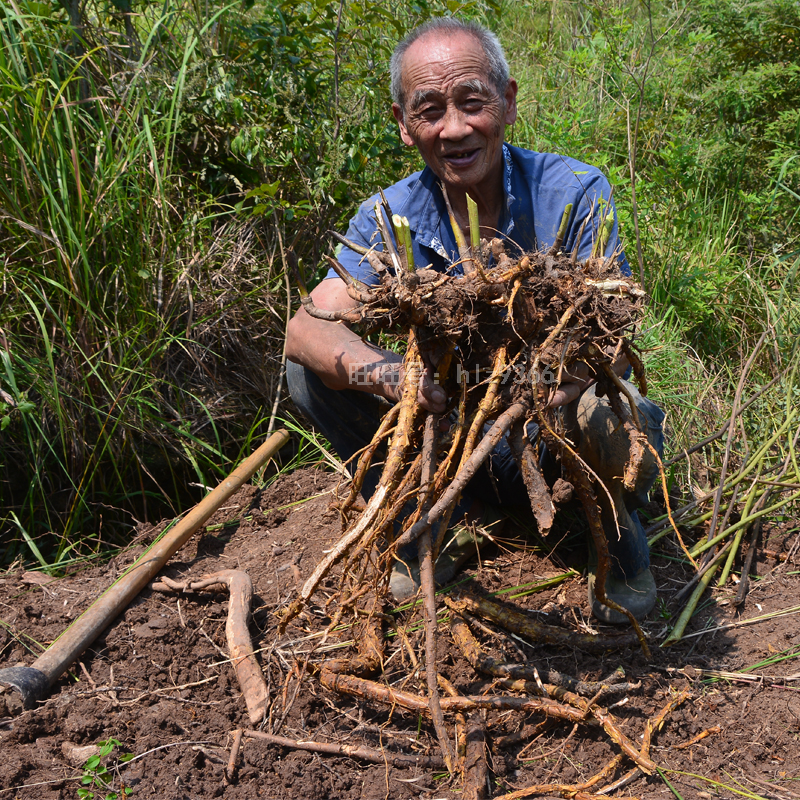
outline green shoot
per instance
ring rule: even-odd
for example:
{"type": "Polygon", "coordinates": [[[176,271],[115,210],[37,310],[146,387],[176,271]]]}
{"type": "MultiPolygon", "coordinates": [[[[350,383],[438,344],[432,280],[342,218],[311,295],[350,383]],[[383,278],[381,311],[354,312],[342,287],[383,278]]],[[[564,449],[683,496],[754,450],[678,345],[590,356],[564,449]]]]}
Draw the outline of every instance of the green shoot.
{"type": "Polygon", "coordinates": [[[510,599],[516,599],[522,597],[552,588],[579,574],[574,570],[570,569],[565,573],[548,578],[541,581],[536,581],[492,592],[490,596],[500,596],[508,594],[510,599]]]}
{"type": "Polygon", "coordinates": [[[405,215],[402,219],[403,226],[404,242],[406,249],[406,257],[409,271],[414,272],[416,267],[413,250],[413,242],[411,234],[410,222],[405,215]]]}
{"type": "Polygon", "coordinates": [[[469,218],[469,227],[470,243],[474,253],[478,252],[480,245],[480,227],[478,209],[477,204],[469,194],[466,195],[469,218]]]}
{"type": "Polygon", "coordinates": [[[657,767],[658,772],[660,776],[667,786],[675,796],[679,800],[683,800],[683,796],[678,792],[666,776],[664,772],[661,768],[657,767]]]}
{"type": "MultiPolygon", "coordinates": [[[[120,747],[120,742],[113,738],[98,742],[99,752],[88,758],[83,767],[83,773],[81,779],[81,786],[77,791],[79,800],[120,800],[134,792],[131,787],[122,786],[118,791],[114,789],[114,776],[107,766],[103,761],[114,749],[120,747]]],[[[119,755],[118,762],[126,763],[134,757],[132,753],[119,755]]]]}

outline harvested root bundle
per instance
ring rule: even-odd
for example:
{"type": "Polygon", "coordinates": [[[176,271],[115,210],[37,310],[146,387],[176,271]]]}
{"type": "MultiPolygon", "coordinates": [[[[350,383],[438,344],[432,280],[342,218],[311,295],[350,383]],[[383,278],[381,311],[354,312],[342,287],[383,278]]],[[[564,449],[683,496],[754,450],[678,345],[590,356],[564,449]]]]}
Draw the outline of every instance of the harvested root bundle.
{"type": "MultiPolygon", "coordinates": [[[[368,333],[379,330],[407,336],[402,399],[384,420],[369,447],[361,454],[342,513],[350,526],[340,542],[309,578],[289,614],[296,615],[335,562],[348,557],[346,575],[357,580],[345,592],[359,591],[368,571],[368,557],[375,542],[387,540],[390,544],[373,575],[377,582],[388,575],[391,559],[398,547],[418,539],[438,521],[438,534],[431,543],[434,563],[450,516],[465,486],[502,437],[507,435],[523,476],[539,529],[546,533],[552,525],[556,507],[539,467],[538,442],[529,440],[527,423],[535,422],[550,450],[561,460],[565,476],[584,506],[599,555],[596,595],[600,601],[626,613],[646,648],[636,620],[604,595],[608,556],[591,471],[568,443],[559,413],[547,405],[562,379],[577,364],[586,364],[630,436],[630,456],[625,475],[625,486],[633,486],[648,441],[640,430],[636,406],[628,396],[630,414],[619,398],[628,392],[612,370],[612,355],[625,352],[644,394],[646,390],[643,368],[628,339],[641,315],[644,294],[631,278],[621,275],[616,259],[595,256],[580,264],[554,246],[547,254],[529,254],[515,261],[509,258],[501,240],[467,242],[455,223],[464,275],[450,275],[413,267],[408,222],[376,207],[376,217],[386,250],[368,250],[341,239],[371,263],[379,282],[371,288],[351,277],[335,259],[329,259],[357,306],[339,311],[319,310],[305,291],[301,291],[304,310],[316,318],[349,323],[368,333]],[[427,368],[452,400],[449,410],[453,423],[444,435],[433,419],[427,426],[416,394],[420,379],[427,368]],[[377,491],[357,520],[349,514],[374,457],[387,438],[385,464],[377,491]],[[389,234],[383,213],[394,219],[398,250],[389,234]],[[401,517],[413,497],[417,502],[415,513],[401,517]],[[423,429],[430,431],[423,444],[423,429]]],[[[373,365],[366,365],[355,380],[370,374],[373,365]]]]}
{"type": "MultiPolygon", "coordinates": [[[[334,565],[342,561],[340,589],[327,601],[333,612],[330,632],[351,613],[359,626],[367,618],[359,657],[321,664],[320,682],[330,690],[424,713],[433,723],[444,762],[476,789],[468,774],[486,775],[463,751],[453,752],[446,716],[455,715],[458,740],[468,725],[466,713],[482,742],[480,713],[498,708],[541,713],[577,723],[593,719],[645,774],[654,768],[645,748],[640,752],[621,735],[608,712],[567,691],[512,679],[513,670],[496,685],[527,696],[460,697],[436,669],[438,625],[433,570],[452,513],[465,487],[502,438],[506,437],[518,462],[539,528],[545,534],[552,526],[556,505],[538,463],[542,440],[562,463],[561,495],[575,494],[583,504],[598,554],[595,596],[603,603],[627,615],[646,654],[648,646],[636,619],[604,594],[609,558],[596,491],[607,491],[571,444],[560,413],[549,405],[564,376],[578,364],[585,364],[628,434],[631,446],[623,483],[633,487],[645,450],[651,449],[630,394],[612,369],[613,356],[625,353],[645,394],[645,372],[628,339],[641,316],[644,294],[631,278],[621,275],[616,259],[594,255],[582,264],[559,251],[569,213],[567,208],[556,245],[548,252],[510,259],[501,240],[478,241],[476,219],[469,245],[451,215],[464,274],[442,274],[413,264],[408,221],[392,215],[385,203],[375,211],[385,250],[366,249],[338,237],[368,260],[378,279],[373,287],[355,280],[334,258],[329,260],[357,305],[335,312],[317,308],[303,288],[302,305],[313,318],[343,322],[367,333],[386,331],[406,337],[401,399],[386,415],[370,444],[359,455],[348,497],[339,505],[347,530],[310,576],[283,618],[283,627],[302,610],[334,565]],[[425,631],[426,698],[366,679],[382,665],[379,607],[386,596],[391,569],[402,545],[418,542],[425,631]],[[427,412],[418,403],[418,386],[427,370],[452,398],[444,416],[450,424],[445,432],[439,415],[427,412]],[[368,470],[379,452],[384,464],[377,488],[359,515],[352,511],[368,470]],[[394,222],[396,247],[383,214],[394,222]],[[541,436],[529,436],[529,423],[536,423],[541,436]],[[362,648],[370,642],[371,654],[366,660],[362,648]]],[[[467,640],[463,624],[453,630],[459,647],[467,640]]],[[[365,365],[355,380],[372,374],[375,365],[365,365]]],[[[461,611],[462,600],[449,603],[453,614],[461,611]]],[[[566,634],[559,642],[581,647],[566,634]]],[[[493,620],[501,626],[508,612],[502,612],[493,620]]],[[[482,604],[474,600],[471,609],[481,614],[482,604]]]]}

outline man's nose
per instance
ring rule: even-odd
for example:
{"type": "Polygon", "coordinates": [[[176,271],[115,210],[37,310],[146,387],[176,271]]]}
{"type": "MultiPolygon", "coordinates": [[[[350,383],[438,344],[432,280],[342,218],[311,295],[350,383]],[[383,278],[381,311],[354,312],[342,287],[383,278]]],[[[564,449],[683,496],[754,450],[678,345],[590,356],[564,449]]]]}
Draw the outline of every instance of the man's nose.
{"type": "Polygon", "coordinates": [[[466,137],[472,132],[472,128],[467,119],[466,115],[453,105],[448,105],[446,112],[442,120],[442,125],[440,133],[440,138],[454,141],[458,141],[466,137]]]}

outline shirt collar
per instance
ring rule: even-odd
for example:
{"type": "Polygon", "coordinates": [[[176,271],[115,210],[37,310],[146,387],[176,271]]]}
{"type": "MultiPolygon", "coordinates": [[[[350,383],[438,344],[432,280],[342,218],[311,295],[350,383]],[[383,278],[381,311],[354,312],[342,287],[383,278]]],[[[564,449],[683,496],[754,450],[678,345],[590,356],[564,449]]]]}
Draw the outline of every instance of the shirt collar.
{"type": "MultiPolygon", "coordinates": [[[[450,263],[455,252],[455,244],[438,178],[430,168],[426,166],[403,206],[401,214],[409,218],[416,242],[420,245],[431,249],[450,263]]],[[[503,156],[505,205],[501,216],[500,231],[507,236],[514,230],[515,224],[512,212],[512,206],[516,199],[512,191],[512,183],[516,177],[516,172],[509,147],[504,142],[502,150],[503,156]]]]}

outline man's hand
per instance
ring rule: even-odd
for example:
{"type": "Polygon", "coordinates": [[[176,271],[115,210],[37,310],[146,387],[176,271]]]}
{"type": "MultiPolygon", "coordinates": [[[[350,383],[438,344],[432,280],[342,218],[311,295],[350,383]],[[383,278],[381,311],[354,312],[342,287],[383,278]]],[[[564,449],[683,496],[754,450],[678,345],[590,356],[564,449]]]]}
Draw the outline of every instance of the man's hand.
{"type": "MultiPolygon", "coordinates": [[[[443,413],[447,404],[447,397],[443,388],[434,382],[432,367],[426,367],[421,377],[417,394],[417,400],[421,407],[432,413],[443,413]]],[[[389,400],[398,403],[402,396],[405,379],[405,374],[401,362],[397,361],[392,366],[395,370],[392,380],[387,381],[385,376],[381,382],[383,387],[382,395],[389,400]]],[[[390,356],[395,356],[395,354],[386,354],[390,356]]]]}
{"type": "Polygon", "coordinates": [[[561,370],[560,380],[549,402],[547,407],[558,407],[569,403],[578,398],[583,391],[590,386],[594,379],[590,377],[589,370],[586,364],[581,362],[571,365],[569,369],[565,368],[561,370]]]}
{"type": "MultiPolygon", "coordinates": [[[[561,370],[561,379],[547,406],[556,407],[568,404],[578,398],[582,392],[595,382],[594,378],[590,377],[589,369],[585,363],[581,362],[571,365],[569,369],[565,368],[561,370]]],[[[619,354],[612,364],[612,368],[617,375],[621,377],[629,367],[628,358],[623,354],[619,354]]]]}

